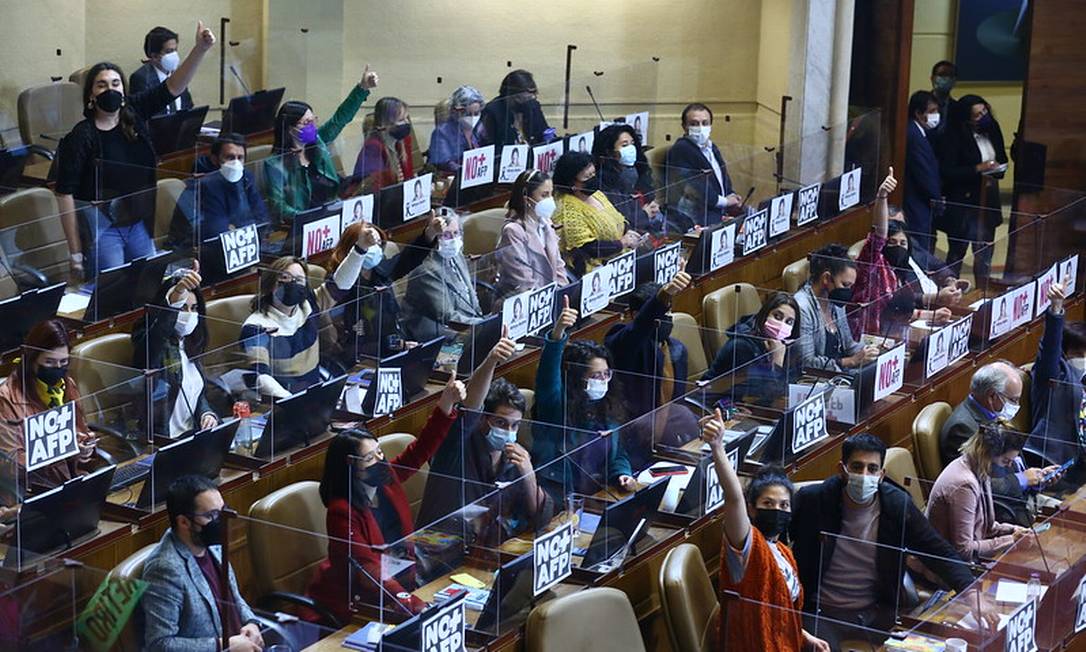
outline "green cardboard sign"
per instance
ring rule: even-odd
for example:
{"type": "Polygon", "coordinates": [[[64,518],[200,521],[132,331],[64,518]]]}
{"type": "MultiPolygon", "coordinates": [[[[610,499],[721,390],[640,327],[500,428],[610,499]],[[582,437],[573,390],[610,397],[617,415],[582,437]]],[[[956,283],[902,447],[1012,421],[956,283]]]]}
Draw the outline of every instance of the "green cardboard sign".
{"type": "Polygon", "coordinates": [[[77,621],[77,632],[80,639],[93,650],[97,652],[106,652],[112,648],[132,614],[148,584],[142,580],[117,577],[111,575],[106,577],[95,592],[77,621]]]}

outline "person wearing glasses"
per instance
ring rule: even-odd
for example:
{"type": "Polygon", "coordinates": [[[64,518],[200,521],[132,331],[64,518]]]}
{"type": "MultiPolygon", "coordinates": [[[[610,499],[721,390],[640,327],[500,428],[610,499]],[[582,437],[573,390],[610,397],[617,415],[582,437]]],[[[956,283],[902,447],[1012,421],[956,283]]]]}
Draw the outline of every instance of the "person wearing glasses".
{"type": "Polygon", "coordinates": [[[260,273],[259,293],[252,298],[252,312],[241,326],[240,343],[249,358],[256,376],[254,385],[260,394],[277,398],[287,397],[321,380],[320,315],[348,297],[358,280],[366,252],[356,244],[315,292],[308,285],[305,260],[293,257],[281,257],[260,273]]]}
{"type": "Polygon", "coordinates": [[[225,629],[230,652],[260,652],[264,646],[258,619],[240,592],[233,568],[227,568],[228,585],[224,587],[221,580],[221,547],[227,536],[227,522],[222,513],[226,506],[222,496],[212,481],[202,476],[190,475],[175,480],[167,490],[166,503],[170,526],[144,564],[142,579],[149,584],[141,600],[145,624],[144,635],[145,649],[156,652],[170,650],[219,650],[225,629]]]}
{"type": "Polygon", "coordinates": [[[463,238],[459,217],[450,210],[444,216],[445,221],[436,247],[409,277],[405,297],[405,327],[414,340],[425,341],[446,333],[445,325],[451,322],[462,324],[475,324],[485,317],[474,286],[474,276],[463,251],[463,238]]]}

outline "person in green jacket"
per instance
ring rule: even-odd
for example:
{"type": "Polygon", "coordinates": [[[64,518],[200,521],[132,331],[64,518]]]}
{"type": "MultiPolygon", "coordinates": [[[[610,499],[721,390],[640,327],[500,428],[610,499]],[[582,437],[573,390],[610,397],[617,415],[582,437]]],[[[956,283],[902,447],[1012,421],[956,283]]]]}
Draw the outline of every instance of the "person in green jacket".
{"type": "Polygon", "coordinates": [[[534,416],[539,423],[534,426],[532,455],[548,492],[559,502],[570,492],[595,493],[604,482],[629,491],[636,489],[636,483],[619,428],[625,422],[621,388],[612,377],[610,352],[596,341],[576,340],[567,347],[567,329],[577,321],[577,311],[570,307],[568,297],[563,297],[564,305],[552,332],[546,337],[536,374],[534,416]],[[550,463],[571,452],[563,464],[550,463]]]}
{"type": "Polygon", "coordinates": [[[327,147],[353,119],[370,93],[378,84],[378,75],[367,65],[359,82],[346,97],[329,120],[318,126],[316,116],[308,103],[297,100],[286,101],[279,109],[275,122],[272,156],[264,161],[264,170],[270,208],[279,225],[290,225],[298,213],[332,200],[338,196],[340,180],[327,147]]]}

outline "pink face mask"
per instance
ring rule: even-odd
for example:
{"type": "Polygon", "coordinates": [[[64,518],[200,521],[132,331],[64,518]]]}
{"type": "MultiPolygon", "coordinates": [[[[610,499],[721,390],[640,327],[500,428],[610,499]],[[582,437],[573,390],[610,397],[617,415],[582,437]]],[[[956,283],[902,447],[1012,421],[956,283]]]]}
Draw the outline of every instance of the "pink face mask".
{"type": "Polygon", "coordinates": [[[765,321],[763,327],[763,331],[766,336],[774,340],[783,341],[791,335],[793,328],[792,326],[769,316],[765,321]]]}

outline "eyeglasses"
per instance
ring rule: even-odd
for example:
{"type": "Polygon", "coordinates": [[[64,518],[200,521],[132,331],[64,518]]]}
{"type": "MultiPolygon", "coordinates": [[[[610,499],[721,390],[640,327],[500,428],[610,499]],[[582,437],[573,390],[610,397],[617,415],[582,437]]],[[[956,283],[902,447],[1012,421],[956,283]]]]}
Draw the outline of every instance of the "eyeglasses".
{"type": "Polygon", "coordinates": [[[306,278],[303,276],[297,276],[287,274],[289,275],[282,275],[278,277],[278,282],[284,284],[291,283],[302,284],[306,284],[306,278]]]}
{"type": "Polygon", "coordinates": [[[490,421],[492,425],[505,430],[518,430],[521,422],[517,421],[513,422],[503,417],[495,416],[490,421]]]}
{"type": "Polygon", "coordinates": [[[613,372],[609,368],[608,370],[591,373],[588,376],[589,379],[598,380],[608,381],[612,378],[613,372]]]}
{"type": "Polygon", "coordinates": [[[188,515],[191,519],[201,518],[205,518],[209,521],[213,521],[217,520],[220,516],[223,510],[221,509],[215,509],[204,512],[196,513],[192,513],[188,515]]]}
{"type": "Polygon", "coordinates": [[[368,466],[376,461],[383,460],[385,457],[381,448],[376,448],[369,453],[358,456],[355,458],[364,466],[368,466]]]}

